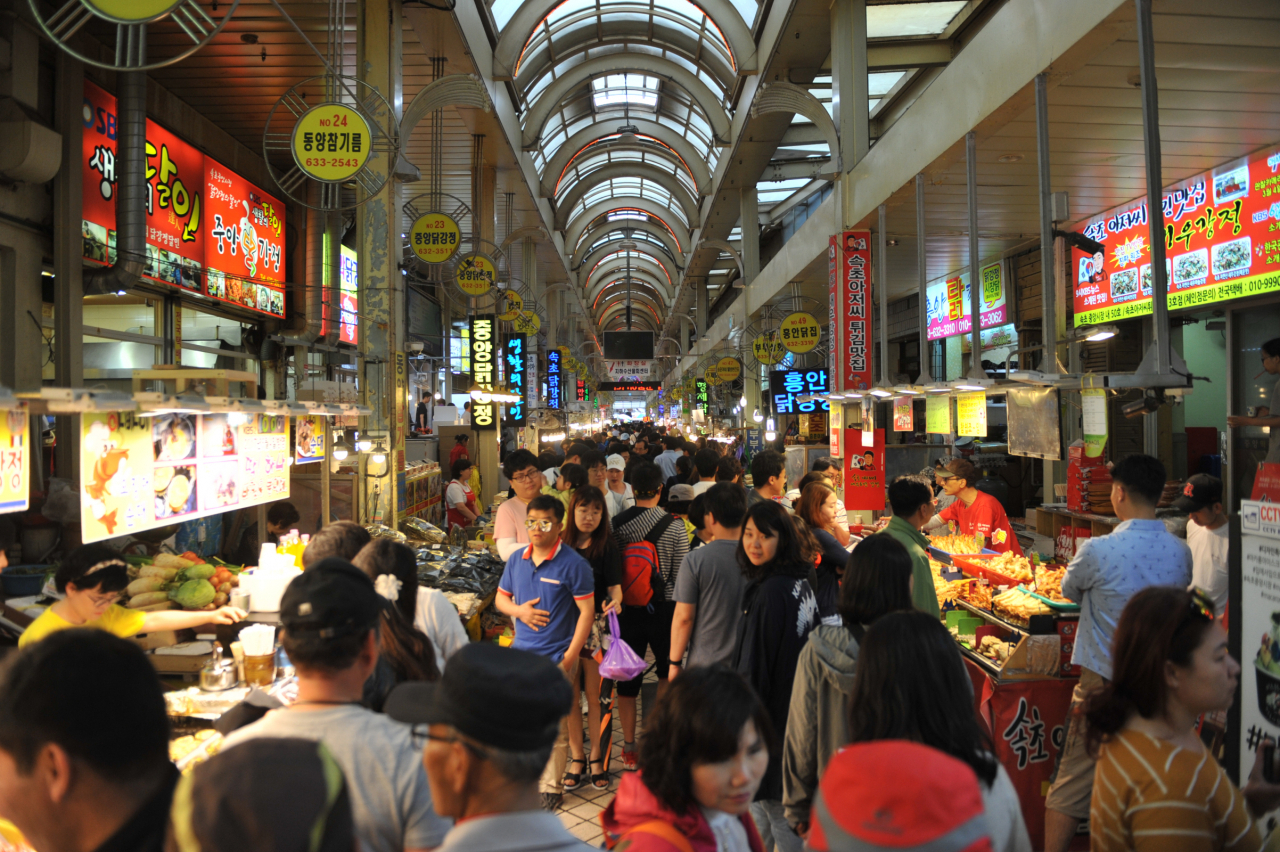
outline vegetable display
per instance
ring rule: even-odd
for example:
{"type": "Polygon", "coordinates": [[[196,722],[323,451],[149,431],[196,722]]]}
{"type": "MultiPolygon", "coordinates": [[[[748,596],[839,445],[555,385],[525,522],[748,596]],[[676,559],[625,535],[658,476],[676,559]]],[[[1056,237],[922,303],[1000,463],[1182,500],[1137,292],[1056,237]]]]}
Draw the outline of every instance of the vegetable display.
{"type": "Polygon", "coordinates": [[[232,589],[238,586],[241,567],[228,565],[218,560],[207,562],[195,553],[187,552],[180,555],[164,553],[151,557],[128,556],[130,583],[123,592],[121,604],[140,611],[153,611],[169,609],[200,610],[208,611],[227,604],[232,589]]]}

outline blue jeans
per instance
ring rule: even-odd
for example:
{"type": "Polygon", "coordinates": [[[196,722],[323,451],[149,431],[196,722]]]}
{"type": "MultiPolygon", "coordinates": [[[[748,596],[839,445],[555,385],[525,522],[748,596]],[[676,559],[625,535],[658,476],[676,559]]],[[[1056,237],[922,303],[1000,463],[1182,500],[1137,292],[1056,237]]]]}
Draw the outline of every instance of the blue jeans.
{"type": "Polygon", "coordinates": [[[782,802],[778,800],[758,800],[751,803],[750,812],[762,839],[765,852],[772,850],[776,852],[803,852],[803,842],[790,826],[786,818],[782,802]]]}

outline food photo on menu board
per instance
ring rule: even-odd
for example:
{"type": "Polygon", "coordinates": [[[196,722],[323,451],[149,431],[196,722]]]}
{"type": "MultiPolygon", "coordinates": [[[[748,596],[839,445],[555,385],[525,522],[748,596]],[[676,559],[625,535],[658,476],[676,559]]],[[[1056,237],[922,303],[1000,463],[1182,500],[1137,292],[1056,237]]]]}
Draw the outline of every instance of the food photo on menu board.
{"type": "MultiPolygon", "coordinates": [[[[1280,146],[1271,146],[1164,189],[1162,203],[1168,307],[1173,310],[1210,304],[1225,300],[1280,291],[1280,242],[1275,236],[1280,227],[1280,206],[1274,199],[1280,188],[1280,146]]],[[[1079,230],[1086,237],[1101,244],[1105,250],[1094,254],[1074,249],[1074,313],[1076,326],[1102,323],[1151,313],[1152,279],[1150,220],[1146,199],[1137,199],[1083,223],[1079,230]]]]}
{"type": "Polygon", "coordinates": [[[87,543],[225,511],[230,507],[254,505],[288,497],[289,440],[287,416],[256,415],[239,424],[234,419],[243,415],[174,413],[145,418],[129,412],[85,413],[82,428],[82,539],[87,543]]]}

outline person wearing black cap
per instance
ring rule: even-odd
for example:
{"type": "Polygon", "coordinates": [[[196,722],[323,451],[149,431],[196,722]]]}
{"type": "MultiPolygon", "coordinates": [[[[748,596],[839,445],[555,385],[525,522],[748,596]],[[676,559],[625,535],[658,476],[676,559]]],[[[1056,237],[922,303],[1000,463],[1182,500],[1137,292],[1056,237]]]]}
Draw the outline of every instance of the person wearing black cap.
{"type": "Polygon", "coordinates": [[[281,600],[282,646],[297,670],[299,698],[286,709],[277,710],[226,737],[223,752],[256,738],[299,738],[322,742],[344,772],[350,793],[358,848],[363,852],[411,852],[439,846],[449,825],[434,811],[425,773],[417,759],[410,729],[360,705],[365,683],[377,665],[379,641],[377,627],[383,604],[370,577],[344,560],[328,557],[312,565],[289,584],[281,600]]]}
{"type": "Polygon", "coordinates": [[[1183,488],[1182,495],[1173,503],[1173,507],[1190,515],[1186,530],[1187,543],[1192,555],[1192,587],[1202,589],[1213,601],[1216,612],[1226,614],[1228,591],[1229,518],[1223,509],[1222,498],[1223,488],[1221,480],[1209,474],[1196,474],[1189,478],[1183,488]]]}
{"type": "Polygon", "coordinates": [[[570,835],[556,815],[540,808],[539,781],[573,700],[570,684],[546,656],[477,642],[454,654],[441,680],[433,683],[410,682],[399,685],[387,698],[386,713],[394,719],[412,724],[425,738],[422,757],[438,812],[457,821],[437,852],[586,852],[592,848],[570,835]]]}

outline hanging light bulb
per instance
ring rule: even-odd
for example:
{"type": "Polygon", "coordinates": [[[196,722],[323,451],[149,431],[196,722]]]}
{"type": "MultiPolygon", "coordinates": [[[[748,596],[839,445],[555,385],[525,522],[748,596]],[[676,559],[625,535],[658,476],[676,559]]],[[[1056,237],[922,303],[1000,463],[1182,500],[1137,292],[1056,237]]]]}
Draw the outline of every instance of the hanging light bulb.
{"type": "Polygon", "coordinates": [[[386,460],[386,449],[382,440],[381,437],[373,448],[373,452],[370,458],[373,463],[378,464],[383,464],[386,460]]]}
{"type": "Polygon", "coordinates": [[[753,421],[758,424],[763,422],[764,418],[760,411],[758,407],[753,410],[752,419],[753,421]]]}
{"type": "Polygon", "coordinates": [[[747,400],[744,394],[740,399],[738,403],[738,408],[745,411],[745,408],[747,404],[747,400]]]}
{"type": "Polygon", "coordinates": [[[333,457],[340,461],[345,460],[349,454],[350,450],[343,437],[343,433],[340,431],[335,433],[336,442],[333,447],[333,457]]]}
{"type": "Polygon", "coordinates": [[[373,445],[372,441],[366,438],[360,438],[357,432],[357,439],[355,442],[355,449],[359,452],[365,453],[369,452],[373,445]]]}
{"type": "Polygon", "coordinates": [[[776,430],[774,418],[771,417],[767,419],[766,423],[765,440],[771,442],[777,439],[776,430]]]}

